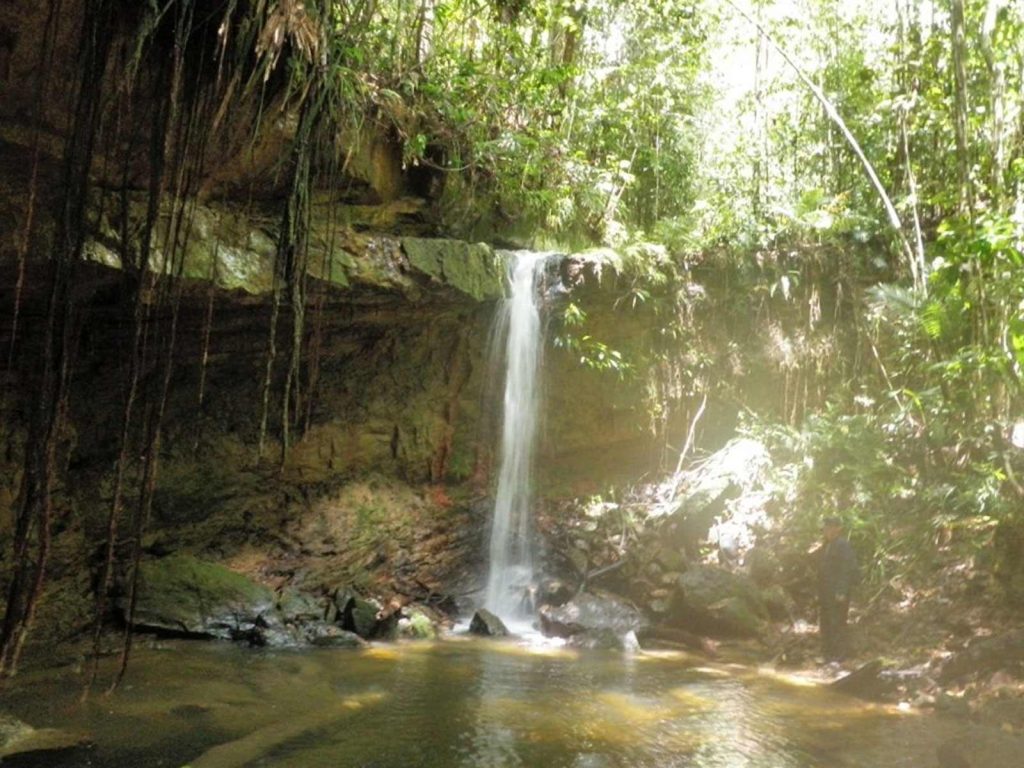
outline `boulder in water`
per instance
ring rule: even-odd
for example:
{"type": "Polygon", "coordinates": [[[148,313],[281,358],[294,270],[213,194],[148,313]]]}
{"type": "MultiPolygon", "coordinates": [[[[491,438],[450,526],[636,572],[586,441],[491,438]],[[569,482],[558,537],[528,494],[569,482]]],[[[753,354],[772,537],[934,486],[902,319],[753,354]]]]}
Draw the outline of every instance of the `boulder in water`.
{"type": "Polygon", "coordinates": [[[439,631],[439,627],[445,623],[444,617],[429,607],[422,605],[414,604],[403,607],[397,622],[397,635],[402,638],[431,640],[437,638],[439,631]]]}
{"type": "Polygon", "coordinates": [[[477,610],[472,619],[469,628],[469,632],[474,635],[496,637],[504,637],[510,635],[509,631],[501,619],[491,612],[482,608],[477,610]]]}
{"type": "MultiPolygon", "coordinates": [[[[176,555],[141,563],[135,621],[136,627],[160,630],[187,635],[228,639],[244,639],[268,625],[267,619],[276,614],[274,595],[270,590],[227,568],[186,555],[176,555]]],[[[127,600],[123,599],[117,604],[127,617],[127,600]]]]}
{"type": "Polygon", "coordinates": [[[646,626],[646,620],[637,608],[623,598],[602,591],[582,592],[562,606],[544,606],[540,612],[541,631],[546,635],[566,638],[583,633],[604,630],[609,630],[619,637],[646,626]]]}
{"type": "Polygon", "coordinates": [[[831,683],[828,687],[837,692],[867,700],[878,701],[884,699],[886,693],[890,692],[893,686],[882,677],[883,667],[883,662],[876,658],[831,683]]]}
{"type": "Polygon", "coordinates": [[[307,629],[306,637],[312,645],[320,647],[343,648],[364,648],[367,644],[360,636],[332,625],[321,624],[312,626],[307,629]]]}
{"type": "Polygon", "coordinates": [[[628,651],[626,635],[621,635],[610,629],[602,629],[590,630],[575,634],[567,638],[567,645],[570,647],[588,650],[628,651]]]}
{"type": "Polygon", "coordinates": [[[386,632],[381,620],[381,613],[383,608],[377,601],[368,599],[347,592],[339,595],[336,599],[339,615],[339,621],[343,629],[352,632],[361,637],[367,639],[379,637],[386,632]]]}
{"type": "Polygon", "coordinates": [[[277,607],[279,613],[285,622],[294,623],[312,622],[322,620],[329,614],[324,599],[318,599],[307,593],[301,592],[292,588],[287,588],[279,594],[277,607]]]}

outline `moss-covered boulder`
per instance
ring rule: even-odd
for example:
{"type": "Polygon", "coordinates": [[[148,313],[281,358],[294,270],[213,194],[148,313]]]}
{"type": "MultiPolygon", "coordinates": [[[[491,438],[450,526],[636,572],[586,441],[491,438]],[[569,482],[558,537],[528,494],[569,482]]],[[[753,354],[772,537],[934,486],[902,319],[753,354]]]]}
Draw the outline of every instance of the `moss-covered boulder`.
{"type": "Polygon", "coordinates": [[[760,592],[749,578],[717,567],[709,566],[697,566],[689,569],[679,576],[669,609],[668,622],[699,634],[735,636],[757,636],[763,632],[768,612],[760,592]]]}
{"type": "Polygon", "coordinates": [[[277,610],[282,620],[287,623],[308,623],[323,620],[331,615],[327,599],[320,599],[292,588],[287,588],[280,593],[278,597],[277,610]]]}
{"type": "Polygon", "coordinates": [[[410,605],[403,608],[401,617],[398,621],[397,630],[398,636],[405,639],[432,640],[437,638],[443,619],[439,614],[426,606],[410,605]]]}
{"type": "Polygon", "coordinates": [[[366,639],[380,638],[388,636],[393,631],[393,624],[397,622],[397,616],[392,622],[390,613],[386,616],[382,606],[378,601],[347,592],[342,592],[335,598],[340,626],[347,631],[366,639]]]}
{"type": "MultiPolygon", "coordinates": [[[[242,639],[263,626],[275,613],[275,598],[270,590],[225,567],[187,555],[175,555],[161,559],[144,561],[141,565],[138,600],[135,615],[135,626],[188,635],[228,639],[242,639]]],[[[122,612],[127,613],[127,599],[118,602],[122,612]]]]}

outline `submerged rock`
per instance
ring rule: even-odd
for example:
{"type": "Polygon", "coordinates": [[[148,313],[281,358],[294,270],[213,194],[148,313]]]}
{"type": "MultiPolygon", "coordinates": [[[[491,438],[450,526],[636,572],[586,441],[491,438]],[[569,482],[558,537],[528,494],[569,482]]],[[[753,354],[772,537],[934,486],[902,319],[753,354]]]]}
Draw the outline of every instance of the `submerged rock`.
{"type": "Polygon", "coordinates": [[[567,638],[567,645],[574,648],[589,650],[607,650],[616,651],[627,650],[623,635],[618,634],[613,630],[604,628],[595,630],[588,630],[573,635],[567,638]]]}
{"type": "Polygon", "coordinates": [[[488,610],[482,608],[477,610],[472,619],[469,628],[469,632],[474,635],[496,637],[504,637],[510,635],[509,631],[500,618],[488,610]]]}
{"type": "Polygon", "coordinates": [[[0,713],[0,761],[8,757],[20,754],[58,752],[87,747],[91,741],[83,734],[52,728],[37,729],[11,716],[0,713]]]}
{"type": "Polygon", "coordinates": [[[544,606],[540,612],[541,631],[546,635],[566,638],[585,633],[601,632],[607,630],[620,638],[628,632],[640,629],[646,625],[646,620],[637,608],[623,598],[601,591],[581,593],[561,606],[544,606]]]}
{"type": "Polygon", "coordinates": [[[717,647],[713,641],[682,629],[656,625],[643,629],[637,633],[637,638],[642,648],[682,648],[706,653],[711,656],[716,655],[717,647]]]}

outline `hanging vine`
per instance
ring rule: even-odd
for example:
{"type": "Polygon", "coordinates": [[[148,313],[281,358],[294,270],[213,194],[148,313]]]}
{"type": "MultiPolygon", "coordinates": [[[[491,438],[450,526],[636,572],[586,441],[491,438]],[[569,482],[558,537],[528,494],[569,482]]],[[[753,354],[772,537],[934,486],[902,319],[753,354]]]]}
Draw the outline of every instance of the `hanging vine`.
{"type": "Polygon", "coordinates": [[[74,299],[71,290],[84,245],[86,200],[89,189],[96,134],[100,117],[100,103],[110,43],[111,7],[109,0],[92,0],[87,4],[79,49],[80,73],[72,130],[65,149],[62,176],[64,198],[58,216],[53,255],[43,343],[38,364],[38,374],[15,524],[13,551],[14,570],[7,592],[6,610],[0,633],[0,678],[14,674],[42,592],[49,555],[53,499],[52,494],[57,472],[57,456],[60,445],[72,351],[74,299]],[[36,557],[30,554],[33,532],[37,541],[36,557]]]}

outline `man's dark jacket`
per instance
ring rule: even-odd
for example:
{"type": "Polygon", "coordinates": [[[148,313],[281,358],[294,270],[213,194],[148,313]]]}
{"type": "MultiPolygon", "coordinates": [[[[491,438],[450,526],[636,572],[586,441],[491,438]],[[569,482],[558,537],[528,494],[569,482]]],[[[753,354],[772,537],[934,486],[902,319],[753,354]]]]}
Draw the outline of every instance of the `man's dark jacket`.
{"type": "Polygon", "coordinates": [[[840,595],[848,597],[852,588],[858,580],[858,569],[854,552],[848,540],[843,537],[839,537],[830,543],[826,543],[822,548],[819,555],[819,594],[823,597],[830,598],[840,595]]]}

